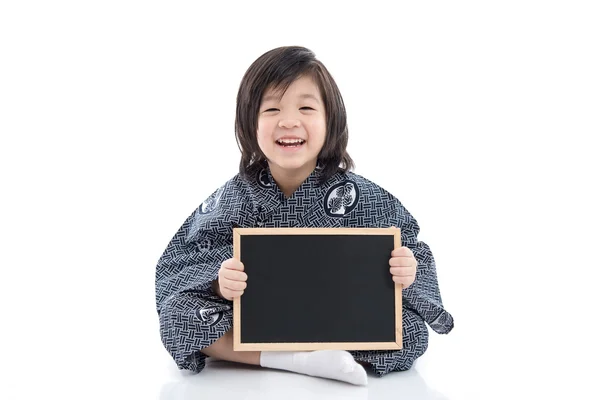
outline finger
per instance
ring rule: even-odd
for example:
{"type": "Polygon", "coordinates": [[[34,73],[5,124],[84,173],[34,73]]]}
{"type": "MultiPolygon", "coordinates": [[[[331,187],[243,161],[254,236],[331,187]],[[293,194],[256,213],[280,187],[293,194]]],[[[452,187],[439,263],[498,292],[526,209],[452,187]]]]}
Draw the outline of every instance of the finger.
{"type": "Polygon", "coordinates": [[[391,252],[392,257],[411,257],[413,256],[413,252],[407,247],[400,247],[395,249],[391,252]]]}
{"type": "Polygon", "coordinates": [[[233,291],[242,291],[247,288],[247,284],[246,282],[242,282],[227,280],[223,280],[221,284],[222,288],[224,288],[233,291]]]}
{"type": "Polygon", "coordinates": [[[394,257],[389,259],[389,265],[392,267],[413,267],[416,265],[415,260],[414,258],[410,257],[394,257]]]}
{"type": "Polygon", "coordinates": [[[233,281],[238,281],[243,282],[247,281],[247,274],[244,272],[233,270],[226,269],[221,273],[222,278],[233,281]]]}
{"type": "Polygon", "coordinates": [[[402,277],[411,277],[415,275],[415,271],[414,268],[410,267],[392,267],[390,268],[390,272],[393,276],[402,277]]]}
{"type": "Polygon", "coordinates": [[[244,265],[239,260],[235,259],[230,259],[223,262],[222,267],[227,269],[234,270],[243,271],[244,269],[244,265]]]}
{"type": "Polygon", "coordinates": [[[236,291],[224,290],[226,291],[222,291],[223,297],[229,300],[234,300],[232,299],[240,297],[243,295],[244,291],[236,291]]]}

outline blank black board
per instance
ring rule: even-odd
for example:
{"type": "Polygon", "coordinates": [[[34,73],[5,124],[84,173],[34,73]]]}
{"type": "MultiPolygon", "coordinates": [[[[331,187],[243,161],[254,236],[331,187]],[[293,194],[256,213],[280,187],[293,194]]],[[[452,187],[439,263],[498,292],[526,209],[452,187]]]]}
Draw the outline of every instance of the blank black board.
{"type": "Polygon", "coordinates": [[[243,295],[234,301],[234,349],[238,351],[301,350],[335,349],[354,350],[401,349],[401,286],[394,284],[389,269],[389,260],[393,249],[400,246],[400,231],[396,228],[235,228],[234,233],[234,257],[240,259],[248,276],[247,287],[243,295]]]}

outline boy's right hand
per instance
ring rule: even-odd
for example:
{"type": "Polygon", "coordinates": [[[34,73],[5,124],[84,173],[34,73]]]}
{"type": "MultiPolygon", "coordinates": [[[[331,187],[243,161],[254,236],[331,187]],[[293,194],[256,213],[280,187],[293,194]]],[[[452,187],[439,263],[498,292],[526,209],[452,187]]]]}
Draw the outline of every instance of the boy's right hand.
{"type": "Polygon", "coordinates": [[[222,263],[221,267],[218,274],[218,287],[222,298],[232,301],[235,298],[239,297],[243,294],[246,287],[247,275],[244,271],[244,266],[238,259],[230,258],[222,263]]]}

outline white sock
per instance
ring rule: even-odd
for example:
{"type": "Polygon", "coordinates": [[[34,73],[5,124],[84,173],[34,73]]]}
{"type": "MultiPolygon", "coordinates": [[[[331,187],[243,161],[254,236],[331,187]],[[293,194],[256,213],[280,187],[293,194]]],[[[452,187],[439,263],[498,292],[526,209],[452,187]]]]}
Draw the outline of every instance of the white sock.
{"type": "Polygon", "coordinates": [[[321,350],[310,352],[272,352],[262,351],[260,358],[260,363],[262,367],[285,370],[312,376],[338,380],[357,385],[367,385],[367,374],[363,367],[355,361],[349,352],[341,350],[321,350]]]}

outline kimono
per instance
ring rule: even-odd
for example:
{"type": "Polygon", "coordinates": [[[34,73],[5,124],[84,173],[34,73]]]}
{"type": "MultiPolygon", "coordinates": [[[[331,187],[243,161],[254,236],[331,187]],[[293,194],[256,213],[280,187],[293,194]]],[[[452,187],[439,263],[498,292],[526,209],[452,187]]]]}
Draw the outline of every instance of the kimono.
{"type": "Polygon", "coordinates": [[[410,369],[414,361],[424,353],[428,345],[428,331],[426,323],[437,333],[444,334],[451,331],[454,324],[452,316],[444,309],[438,285],[435,261],[428,245],[417,240],[419,229],[418,223],[396,198],[378,185],[357,174],[350,172],[338,172],[324,183],[319,181],[321,169],[317,167],[290,198],[286,198],[275,183],[268,166],[257,173],[253,179],[243,178],[238,174],[212,193],[186,220],[171,240],[158,262],[156,269],[156,306],[159,318],[161,341],[179,368],[199,372],[204,369],[206,357],[200,350],[212,344],[232,328],[233,302],[221,298],[213,291],[212,282],[217,279],[221,263],[233,255],[233,227],[319,227],[388,228],[394,226],[401,229],[401,243],[412,250],[418,262],[415,282],[403,291],[403,348],[399,350],[367,351],[350,351],[356,361],[369,364],[378,377],[390,372],[410,369]]]}

